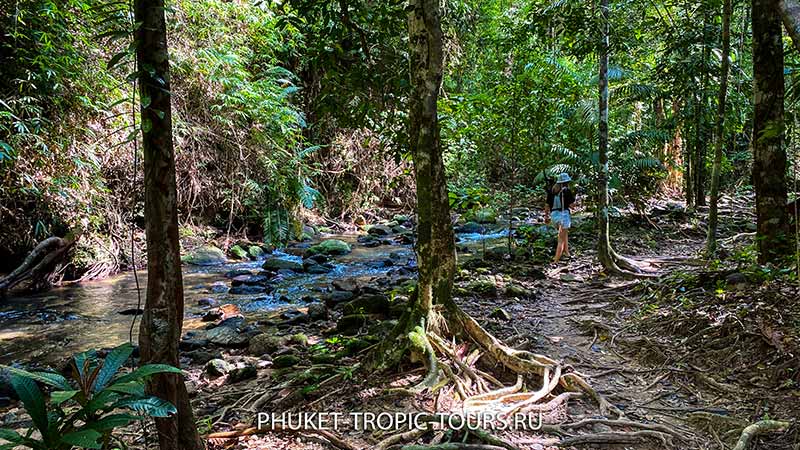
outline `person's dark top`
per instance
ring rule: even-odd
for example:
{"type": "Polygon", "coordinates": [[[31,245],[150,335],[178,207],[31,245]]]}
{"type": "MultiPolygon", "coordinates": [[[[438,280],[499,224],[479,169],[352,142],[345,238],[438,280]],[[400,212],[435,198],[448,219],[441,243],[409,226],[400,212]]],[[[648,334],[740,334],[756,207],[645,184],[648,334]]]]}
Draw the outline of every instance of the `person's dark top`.
{"type": "MultiPolygon", "coordinates": [[[[563,195],[562,200],[562,205],[564,205],[564,209],[569,209],[569,205],[573,204],[576,199],[575,194],[567,187],[563,187],[558,195],[563,195]]],[[[553,209],[554,202],[556,195],[551,187],[547,189],[547,203],[551,210],[553,209]]]]}

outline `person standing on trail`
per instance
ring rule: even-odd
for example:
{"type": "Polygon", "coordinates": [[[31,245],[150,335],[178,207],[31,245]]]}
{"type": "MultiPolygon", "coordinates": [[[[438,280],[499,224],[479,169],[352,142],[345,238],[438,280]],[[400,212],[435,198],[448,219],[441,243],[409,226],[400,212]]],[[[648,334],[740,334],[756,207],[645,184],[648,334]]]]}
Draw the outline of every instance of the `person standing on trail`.
{"type": "Polygon", "coordinates": [[[570,207],[576,202],[576,197],[568,185],[572,178],[566,173],[560,173],[554,185],[547,190],[547,202],[545,206],[545,223],[552,223],[558,232],[558,241],[554,261],[557,262],[561,259],[562,255],[569,257],[568,240],[568,231],[571,225],[570,207]]]}

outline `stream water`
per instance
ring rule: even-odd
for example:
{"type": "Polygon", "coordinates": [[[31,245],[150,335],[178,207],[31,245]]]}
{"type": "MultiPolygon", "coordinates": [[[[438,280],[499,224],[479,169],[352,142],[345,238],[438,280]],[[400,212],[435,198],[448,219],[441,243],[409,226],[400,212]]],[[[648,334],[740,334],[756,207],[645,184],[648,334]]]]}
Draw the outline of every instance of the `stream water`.
{"type": "MultiPolygon", "coordinates": [[[[131,330],[131,325],[138,302],[137,284],[133,272],[126,272],[106,279],[62,286],[41,294],[10,297],[0,304],[0,364],[9,364],[13,362],[51,364],[63,361],[66,356],[92,348],[109,348],[137,338],[139,321],[131,330]]],[[[413,264],[414,255],[411,246],[387,245],[369,248],[356,243],[356,235],[326,236],[341,239],[351,244],[353,250],[350,254],[333,258],[334,270],[325,274],[300,274],[284,276],[271,294],[235,295],[227,293],[230,280],[224,276],[229,271],[239,269],[259,270],[263,261],[234,262],[215,266],[183,266],[185,305],[185,330],[202,326],[200,319],[207,309],[197,305],[201,298],[212,298],[219,304],[231,303],[236,305],[246,314],[273,311],[292,306],[306,296],[314,296],[327,289],[335,279],[377,279],[398,265],[413,264]],[[394,265],[385,265],[390,258],[394,265]]],[[[460,234],[458,246],[462,250],[480,252],[487,242],[499,243],[505,239],[505,233],[499,232],[488,234],[460,234]]],[[[139,292],[143,303],[147,281],[146,272],[138,271],[139,292]]],[[[300,261],[301,257],[291,254],[292,248],[285,252],[277,251],[269,255],[300,261]]]]}

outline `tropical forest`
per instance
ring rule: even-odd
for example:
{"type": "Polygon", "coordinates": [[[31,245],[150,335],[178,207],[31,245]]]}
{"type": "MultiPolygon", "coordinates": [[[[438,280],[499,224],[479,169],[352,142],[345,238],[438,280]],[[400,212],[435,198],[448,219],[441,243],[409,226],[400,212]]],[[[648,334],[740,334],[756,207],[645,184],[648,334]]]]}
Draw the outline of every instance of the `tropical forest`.
{"type": "Polygon", "coordinates": [[[553,450],[557,449],[800,450],[800,0],[0,0],[0,450],[223,450],[553,450]]]}

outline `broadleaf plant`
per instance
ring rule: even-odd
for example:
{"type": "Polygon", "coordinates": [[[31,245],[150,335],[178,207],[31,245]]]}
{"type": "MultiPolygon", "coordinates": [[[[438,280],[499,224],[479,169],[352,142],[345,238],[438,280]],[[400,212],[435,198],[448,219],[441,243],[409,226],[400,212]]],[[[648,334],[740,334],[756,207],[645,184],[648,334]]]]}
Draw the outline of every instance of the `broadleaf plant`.
{"type": "Polygon", "coordinates": [[[102,449],[111,448],[114,430],[128,425],[145,417],[166,417],[177,412],[175,406],[165,400],[145,394],[145,383],[149,376],[161,373],[182,374],[180,369],[168,365],[156,364],[142,366],[128,373],[119,372],[134,350],[132,344],[124,344],[111,350],[104,359],[99,359],[94,351],[77,354],[72,359],[70,366],[71,374],[68,378],[56,373],[39,371],[34,372],[6,366],[0,368],[8,372],[13,386],[32,421],[34,427],[22,434],[12,430],[0,429],[0,450],[16,448],[20,446],[38,450],[69,450],[73,448],[102,449]],[[47,396],[37,383],[45,385],[52,389],[47,396]],[[36,437],[34,431],[38,431],[40,436],[36,437]]]}

